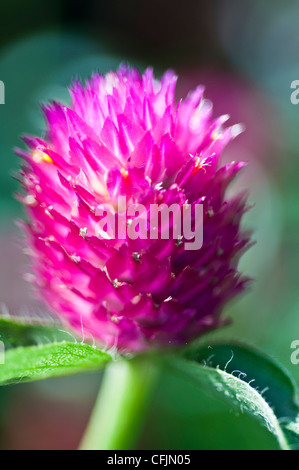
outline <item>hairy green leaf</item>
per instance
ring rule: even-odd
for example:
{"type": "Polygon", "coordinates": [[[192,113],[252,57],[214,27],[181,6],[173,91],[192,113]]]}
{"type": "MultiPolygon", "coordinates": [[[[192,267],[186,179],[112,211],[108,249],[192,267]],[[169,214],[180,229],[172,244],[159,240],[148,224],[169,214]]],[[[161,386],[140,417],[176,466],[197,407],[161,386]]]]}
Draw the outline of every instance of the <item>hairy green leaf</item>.
{"type": "Polygon", "coordinates": [[[24,382],[46,379],[52,377],[70,375],[100,369],[113,359],[109,353],[96,349],[88,344],[65,342],[35,346],[19,347],[7,350],[4,355],[5,363],[0,366],[0,384],[4,384],[24,382]]]}
{"type": "Polygon", "coordinates": [[[250,348],[237,344],[221,344],[198,348],[192,348],[185,351],[183,357],[173,358],[172,363],[174,367],[198,385],[209,394],[214,394],[222,400],[226,401],[229,406],[239,412],[248,414],[259,420],[276,437],[281,449],[298,448],[298,403],[294,384],[284,369],[267,357],[250,348]]]}
{"type": "Polygon", "coordinates": [[[8,318],[0,317],[0,339],[4,344],[6,352],[9,349],[21,346],[30,346],[44,344],[55,343],[65,341],[71,342],[76,340],[72,334],[58,327],[43,325],[36,323],[25,323],[26,320],[19,319],[11,317],[8,318]]]}

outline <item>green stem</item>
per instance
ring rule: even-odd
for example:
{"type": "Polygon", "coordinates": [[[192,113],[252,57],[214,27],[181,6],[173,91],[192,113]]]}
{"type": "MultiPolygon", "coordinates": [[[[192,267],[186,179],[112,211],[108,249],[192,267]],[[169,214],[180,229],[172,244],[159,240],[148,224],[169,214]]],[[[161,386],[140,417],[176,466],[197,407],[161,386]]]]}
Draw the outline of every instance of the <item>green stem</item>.
{"type": "Polygon", "coordinates": [[[123,359],[113,363],[106,369],[103,382],[86,432],[83,438],[80,448],[82,450],[131,450],[136,442],[149,401],[151,391],[155,382],[157,375],[157,368],[150,358],[138,356],[133,359],[127,360],[123,359]]]}

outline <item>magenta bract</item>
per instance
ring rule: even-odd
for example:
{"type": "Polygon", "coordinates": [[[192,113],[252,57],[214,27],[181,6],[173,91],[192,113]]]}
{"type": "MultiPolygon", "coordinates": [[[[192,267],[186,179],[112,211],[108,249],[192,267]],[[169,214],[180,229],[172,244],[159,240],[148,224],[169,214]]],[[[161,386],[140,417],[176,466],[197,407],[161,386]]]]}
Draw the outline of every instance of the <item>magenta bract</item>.
{"type": "Polygon", "coordinates": [[[23,172],[24,195],[20,196],[26,206],[29,220],[26,224],[27,239],[31,249],[35,282],[41,297],[62,321],[80,334],[84,331],[85,338],[93,338],[106,347],[116,346],[120,352],[131,352],[170,344],[174,346],[182,344],[224,323],[220,315],[225,303],[243,289],[247,281],[237,271],[238,259],[248,245],[248,235],[240,233],[240,221],[245,210],[245,195],[226,200],[226,189],[244,164],[239,162],[220,167],[219,158],[223,149],[240,131],[240,126],[224,127],[228,115],[212,120],[212,104],[203,98],[203,87],[198,87],[177,105],[174,97],[176,77],[170,70],[156,81],[150,68],[142,75],[134,68],[121,66],[118,71],[103,76],[96,74],[84,85],[76,81],[70,90],[72,99],[70,107],[54,102],[43,107],[47,123],[46,138],[24,137],[29,150],[17,152],[26,160],[23,172]],[[152,204],[203,204],[203,247],[196,251],[185,251],[183,240],[167,239],[135,239],[126,238],[102,239],[96,236],[96,208],[104,203],[116,204],[118,196],[125,196],[128,203],[141,203],[147,208],[152,204]]]}

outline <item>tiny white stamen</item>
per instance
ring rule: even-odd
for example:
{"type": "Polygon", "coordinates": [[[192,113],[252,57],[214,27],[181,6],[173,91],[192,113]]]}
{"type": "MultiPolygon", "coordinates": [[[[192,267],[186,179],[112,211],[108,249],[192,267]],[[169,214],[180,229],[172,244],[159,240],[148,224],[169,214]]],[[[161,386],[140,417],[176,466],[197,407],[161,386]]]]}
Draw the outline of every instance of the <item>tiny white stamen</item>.
{"type": "Polygon", "coordinates": [[[24,200],[24,203],[28,206],[33,206],[37,205],[37,202],[34,196],[32,195],[27,195],[24,200]]]}
{"type": "Polygon", "coordinates": [[[85,239],[87,235],[87,227],[83,227],[85,228],[81,228],[79,233],[79,237],[80,236],[85,239]]]}

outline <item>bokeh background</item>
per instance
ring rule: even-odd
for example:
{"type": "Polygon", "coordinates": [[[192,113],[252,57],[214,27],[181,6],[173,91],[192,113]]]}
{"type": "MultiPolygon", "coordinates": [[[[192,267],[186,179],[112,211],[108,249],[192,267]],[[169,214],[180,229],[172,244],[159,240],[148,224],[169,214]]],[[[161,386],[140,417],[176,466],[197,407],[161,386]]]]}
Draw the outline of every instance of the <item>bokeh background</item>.
{"type": "MultiPolygon", "coordinates": [[[[206,338],[206,342],[223,339],[244,341],[271,355],[287,369],[299,386],[299,367],[290,363],[290,343],[299,337],[299,107],[290,103],[291,81],[299,79],[299,1],[259,0],[147,0],[77,1],[73,0],[2,0],[0,20],[0,78],[5,84],[5,104],[0,106],[0,296],[1,309],[15,315],[46,315],[44,307],[37,302],[24,278],[28,268],[20,234],[14,222],[23,212],[13,196],[19,187],[14,175],[20,164],[12,148],[21,145],[20,136],[23,132],[40,134],[45,129],[39,104],[53,98],[68,102],[67,87],[75,76],[88,77],[95,68],[104,73],[115,68],[124,60],[142,69],[151,64],[157,76],[167,68],[173,68],[179,75],[177,98],[185,97],[189,89],[201,84],[206,84],[206,97],[214,102],[215,115],[230,113],[232,123],[244,122],[247,131],[228,147],[224,158],[248,160],[249,165],[236,185],[251,188],[250,201],[255,204],[246,218],[246,225],[253,229],[257,243],[244,257],[240,267],[254,279],[250,291],[227,308],[226,315],[234,319],[233,325],[206,338]]],[[[268,431],[251,418],[237,414],[218,401],[201,393],[190,384],[169,373],[159,383],[139,444],[142,449],[275,449],[276,444],[268,431]]],[[[75,449],[86,424],[101,380],[101,373],[26,385],[11,386],[0,389],[0,449],[75,449]]]]}

